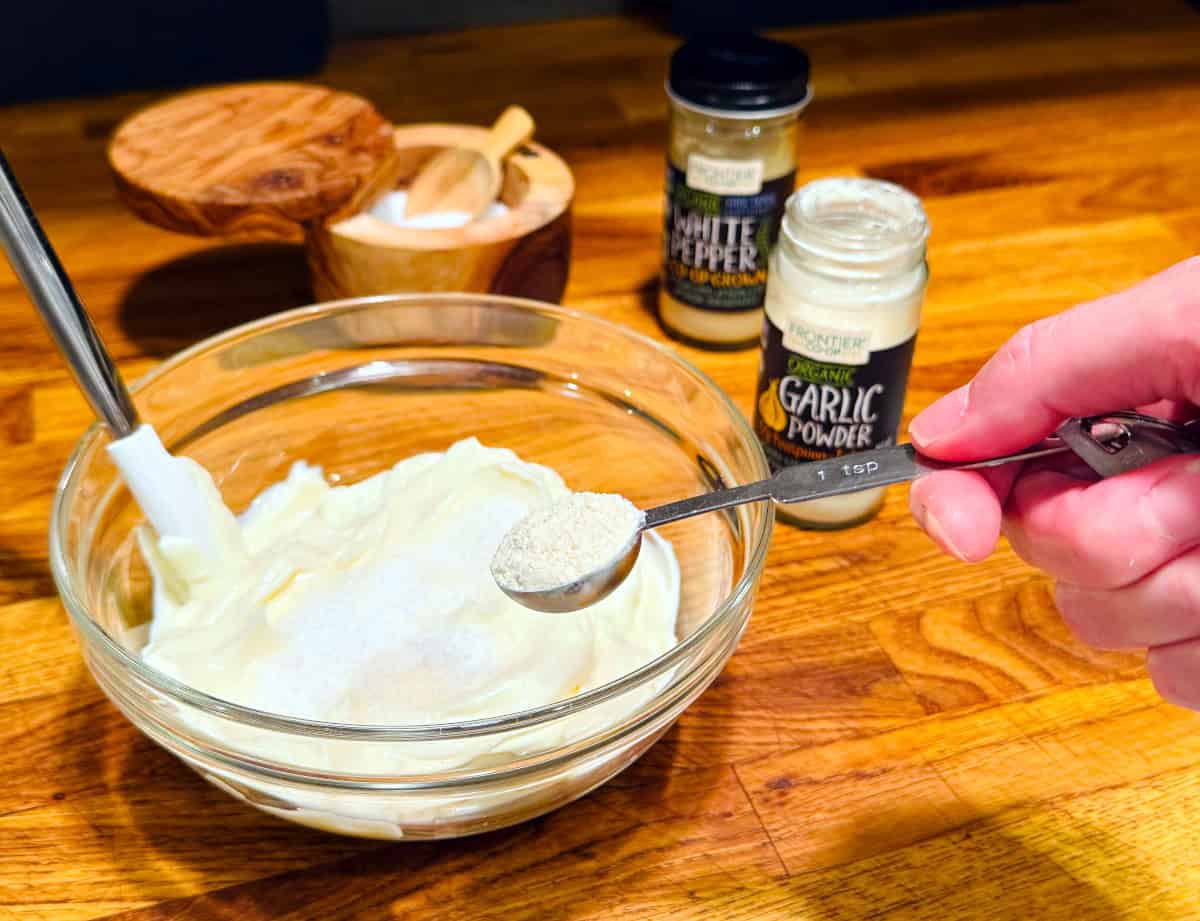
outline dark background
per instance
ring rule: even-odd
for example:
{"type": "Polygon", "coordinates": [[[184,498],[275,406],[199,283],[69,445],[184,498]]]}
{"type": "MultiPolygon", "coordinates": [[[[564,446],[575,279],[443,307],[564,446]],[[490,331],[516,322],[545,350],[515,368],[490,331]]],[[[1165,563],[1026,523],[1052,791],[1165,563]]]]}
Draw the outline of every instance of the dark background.
{"type": "Polygon", "coordinates": [[[703,30],[760,29],[1003,5],[1003,0],[791,0],[471,0],[107,0],[7,0],[0,29],[0,103],[141,89],[162,89],[214,82],[308,75],[321,68],[329,43],[337,38],[451,30],[490,25],[631,12],[660,20],[664,28],[680,35],[703,30]]]}

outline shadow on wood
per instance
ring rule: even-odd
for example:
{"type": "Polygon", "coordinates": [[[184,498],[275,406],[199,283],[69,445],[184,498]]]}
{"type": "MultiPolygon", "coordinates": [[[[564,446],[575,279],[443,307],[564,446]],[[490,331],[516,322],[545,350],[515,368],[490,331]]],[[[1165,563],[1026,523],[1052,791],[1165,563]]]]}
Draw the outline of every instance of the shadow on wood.
{"type": "Polygon", "coordinates": [[[302,248],[297,245],[266,243],[219,246],[164,263],[136,278],[122,298],[118,310],[119,322],[126,336],[147,353],[163,358],[218,332],[278,312],[312,303],[313,299],[302,248]]]}
{"type": "MultiPolygon", "coordinates": [[[[553,902],[556,919],[586,915],[596,906],[581,894],[554,896],[565,868],[587,863],[616,885],[626,872],[656,872],[664,849],[702,817],[719,829],[755,822],[748,808],[730,822],[727,767],[688,770],[675,762],[675,729],[611,784],[553,813],[514,827],[459,840],[387,844],[337,836],[300,827],[255,810],[210,785],[139,732],[106,700],[86,671],[64,623],[63,646],[77,667],[44,704],[50,720],[33,738],[40,776],[19,778],[23,794],[43,803],[45,821],[20,831],[24,840],[10,842],[23,853],[35,855],[59,836],[69,834],[86,854],[75,864],[76,896],[129,919],[157,919],[191,911],[201,916],[322,918],[375,916],[394,911],[437,911],[437,917],[494,917],[480,908],[493,904],[504,918],[542,918],[542,909],[553,902]],[[613,844],[631,833],[645,840],[637,855],[613,844]],[[230,861],[230,847],[242,856],[230,861]]],[[[572,886],[591,887],[595,880],[583,873],[572,886]]],[[[720,765],[724,755],[712,750],[708,764],[720,765]]]]}
{"type": "Polygon", "coordinates": [[[0,603],[12,603],[54,594],[55,588],[45,558],[30,558],[16,551],[0,546],[0,603]]]}

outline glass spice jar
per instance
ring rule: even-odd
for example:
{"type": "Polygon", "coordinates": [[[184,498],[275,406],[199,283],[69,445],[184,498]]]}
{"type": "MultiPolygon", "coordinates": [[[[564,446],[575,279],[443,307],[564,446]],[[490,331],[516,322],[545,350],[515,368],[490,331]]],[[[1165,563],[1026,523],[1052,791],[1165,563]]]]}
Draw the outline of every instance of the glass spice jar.
{"type": "MultiPolygon", "coordinates": [[[[848,178],[819,180],[805,185],[787,200],[780,242],[773,253],[766,302],[754,427],[773,471],[786,466],[894,444],[899,426],[927,279],[926,244],[930,228],[919,199],[897,185],[876,180],[848,178]]],[[[839,528],[873,518],[883,503],[883,488],[777,507],[778,518],[811,528],[839,528]]]]}
{"type": "Polygon", "coordinates": [[[799,117],[810,98],[808,56],[799,48],[750,34],[693,37],[677,49],[671,59],[667,88],[670,105],[670,133],[665,196],[664,266],[659,299],[659,320],[670,335],[706,348],[744,348],[754,345],[760,332],[770,249],[776,241],[784,203],[794,188],[799,117]]]}

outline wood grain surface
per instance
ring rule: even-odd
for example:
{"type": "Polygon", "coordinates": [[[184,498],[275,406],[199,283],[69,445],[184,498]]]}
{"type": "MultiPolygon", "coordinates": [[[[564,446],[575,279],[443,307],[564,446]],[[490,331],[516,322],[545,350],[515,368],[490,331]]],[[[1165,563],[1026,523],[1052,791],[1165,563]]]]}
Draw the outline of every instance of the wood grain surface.
{"type": "Polygon", "coordinates": [[[171,230],[202,235],[236,236],[245,239],[296,239],[302,222],[323,218],[346,204],[385,164],[392,152],[391,127],[366,99],[316,85],[289,83],[256,83],[186,93],[136,113],[119,126],[110,145],[109,158],[120,193],[131,208],[147,220],[171,230]]]}
{"type": "MultiPolygon", "coordinates": [[[[899,488],[873,524],[835,535],[778,528],[754,618],[727,671],[661,742],[627,773],[573,805],[527,825],[458,842],[383,845],[309,832],[250,810],[206,784],[130,728],[90,682],[47,573],[46,522],[56,478],[88,415],[11,273],[0,270],[0,917],[43,919],[572,919],[1032,919],[1169,921],[1200,918],[1200,717],[1159,702],[1134,655],[1094,652],[1073,641],[1055,613],[1046,581],[1005,550],[971,568],[939,555],[909,519],[899,488]]],[[[800,175],[861,174],[898,180],[924,197],[932,223],[932,279],[905,417],[961,382],[1020,324],[1132,283],[1200,249],[1200,17],[1181,0],[1091,1],[796,31],[812,54],[817,98],[809,113],[800,175]]],[[[611,18],[338,46],[321,81],[369,98],[389,120],[487,122],[504,103],[523,103],[539,122],[539,140],[566,157],[578,180],[569,303],[661,336],[651,312],[659,249],[665,111],[660,82],[673,39],[648,21],[611,18]]],[[[142,94],[0,109],[0,138],[124,372],[132,377],[214,330],[310,299],[302,250],[281,244],[232,247],[164,232],[131,216],[115,197],[104,144],[118,122],[153,98],[142,94]]],[[[756,371],[754,353],[710,354],[682,347],[749,411],[756,371]]]]}

